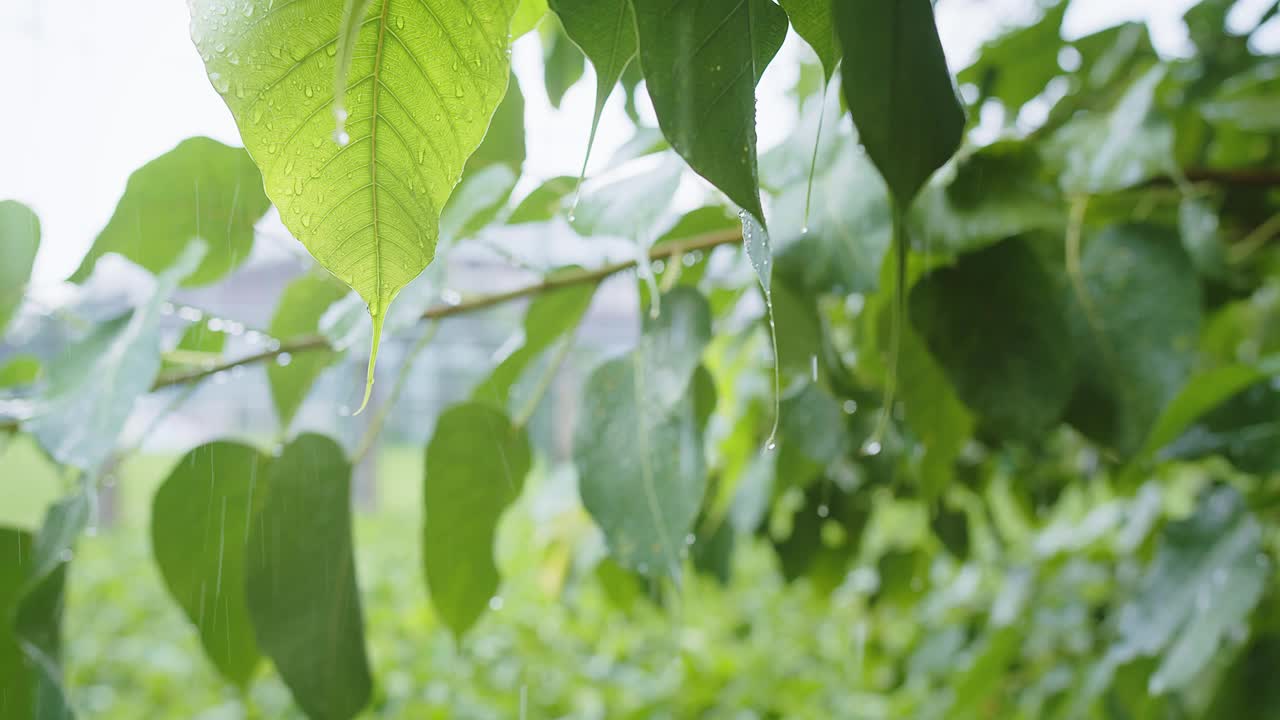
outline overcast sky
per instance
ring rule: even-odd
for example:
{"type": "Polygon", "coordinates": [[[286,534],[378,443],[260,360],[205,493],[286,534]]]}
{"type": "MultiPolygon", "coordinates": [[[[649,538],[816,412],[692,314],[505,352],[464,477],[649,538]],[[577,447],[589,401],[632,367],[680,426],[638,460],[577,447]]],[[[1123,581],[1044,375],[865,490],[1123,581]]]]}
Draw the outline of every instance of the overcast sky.
{"type": "MultiPolygon", "coordinates": [[[[34,208],[42,221],[43,241],[35,272],[36,285],[59,282],[73,271],[115,206],[130,172],[189,136],[206,135],[231,144],[241,144],[231,114],[206,79],[199,57],[189,41],[187,5],[178,0],[6,0],[0,3],[0,72],[4,105],[0,120],[0,199],[18,199],[34,208]]],[[[534,179],[576,173],[590,121],[594,82],[579,82],[568,94],[559,113],[551,109],[541,85],[540,49],[534,32],[517,43],[512,56],[527,99],[527,131],[532,138],[525,172],[534,179]]],[[[1122,20],[1144,17],[1152,22],[1156,42],[1162,52],[1178,55],[1187,52],[1185,32],[1177,18],[1194,0],[1076,0],[1067,19],[1067,36],[1073,37],[1122,20]]],[[[950,62],[957,70],[971,59],[977,46],[1003,24],[1027,17],[1029,0],[941,0],[938,20],[950,62]]],[[[794,81],[799,57],[808,51],[793,36],[761,83],[758,121],[762,147],[772,145],[789,132],[795,108],[780,97],[794,81]]],[[[632,131],[616,92],[604,117],[594,157],[602,162],[632,131]]],[[[1259,7],[1268,0],[1247,3],[1259,7]]]]}

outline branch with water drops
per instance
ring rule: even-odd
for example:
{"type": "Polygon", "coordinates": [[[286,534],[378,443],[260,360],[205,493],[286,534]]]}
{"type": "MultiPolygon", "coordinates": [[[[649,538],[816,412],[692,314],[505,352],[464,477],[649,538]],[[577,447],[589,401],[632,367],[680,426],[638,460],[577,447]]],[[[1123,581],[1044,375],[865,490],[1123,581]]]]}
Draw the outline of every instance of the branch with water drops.
{"type": "MultiPolygon", "coordinates": [[[[636,268],[637,260],[633,259],[610,264],[594,269],[561,273],[538,282],[497,293],[477,295],[469,298],[451,297],[445,302],[426,310],[421,317],[421,321],[430,321],[468,314],[569,286],[598,283],[612,276],[636,268]]],[[[193,383],[235,368],[274,360],[282,356],[334,349],[323,335],[307,335],[280,341],[259,352],[204,367],[167,372],[159,376],[153,385],[152,390],[193,383]]],[[[694,236],[682,242],[674,242],[652,249],[649,254],[650,262],[691,253],[710,250],[723,245],[740,245],[742,241],[741,231],[734,229],[694,236]]],[[[0,433],[15,430],[20,426],[20,420],[0,420],[0,433]]]]}

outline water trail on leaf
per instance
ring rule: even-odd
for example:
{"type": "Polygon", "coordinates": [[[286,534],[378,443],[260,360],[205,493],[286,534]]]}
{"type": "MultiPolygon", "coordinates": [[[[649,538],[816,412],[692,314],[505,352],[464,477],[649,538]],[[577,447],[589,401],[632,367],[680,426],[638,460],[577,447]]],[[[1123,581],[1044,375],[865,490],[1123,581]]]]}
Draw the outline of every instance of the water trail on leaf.
{"type": "Polygon", "coordinates": [[[819,115],[813,148],[806,192],[804,215],[802,230],[802,234],[808,234],[811,205],[815,174],[825,116],[825,106],[828,87],[828,83],[824,81],[822,91],[819,98],[819,115]]]}
{"type": "Polygon", "coordinates": [[[590,131],[586,150],[575,187],[574,196],[568,215],[569,222],[573,222],[581,197],[583,183],[602,114],[609,93],[605,93],[602,97],[598,97],[590,131]]]}
{"type": "Polygon", "coordinates": [[[347,88],[348,74],[352,60],[355,46],[360,30],[363,26],[363,19],[371,0],[344,0],[343,13],[336,45],[335,62],[335,77],[333,101],[333,112],[335,123],[333,138],[338,145],[345,145],[344,138],[348,137],[345,131],[345,124],[348,114],[344,104],[347,88]]]}
{"type": "Polygon", "coordinates": [[[743,227],[743,241],[749,259],[757,275],[764,300],[773,358],[773,417],[771,429],[766,442],[766,449],[770,451],[775,449],[780,420],[780,369],[774,309],[772,301],[771,284],[772,258],[769,238],[765,227],[750,213],[745,210],[739,210],[739,217],[743,227]]]}
{"type": "Polygon", "coordinates": [[[375,304],[370,306],[370,313],[373,327],[371,352],[367,372],[366,387],[361,405],[352,416],[359,415],[368,405],[373,387],[376,364],[384,322],[386,314],[380,306],[375,304]]]}
{"type": "Polygon", "coordinates": [[[882,407],[873,433],[863,448],[864,455],[877,455],[883,446],[883,440],[891,417],[896,396],[897,374],[902,331],[902,325],[906,320],[906,291],[909,244],[907,236],[905,211],[900,204],[891,200],[892,208],[892,245],[895,256],[896,272],[891,321],[889,354],[882,407]]]}

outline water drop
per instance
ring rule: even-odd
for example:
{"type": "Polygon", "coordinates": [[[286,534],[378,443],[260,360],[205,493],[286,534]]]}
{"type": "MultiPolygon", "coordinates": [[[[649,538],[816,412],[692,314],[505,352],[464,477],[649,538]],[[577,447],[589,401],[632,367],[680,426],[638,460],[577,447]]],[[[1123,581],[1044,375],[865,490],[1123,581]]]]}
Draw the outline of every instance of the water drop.
{"type": "Polygon", "coordinates": [[[441,298],[444,303],[451,306],[456,306],[460,304],[462,299],[460,293],[451,289],[444,289],[441,293],[441,298]]]}
{"type": "Polygon", "coordinates": [[[696,536],[692,533],[690,533],[685,536],[685,546],[692,546],[696,541],[696,536]]]}
{"type": "Polygon", "coordinates": [[[830,513],[829,507],[825,504],[820,504],[817,509],[817,515],[822,518],[828,517],[830,513]]]}
{"type": "Polygon", "coordinates": [[[404,19],[402,16],[398,16],[395,21],[397,29],[404,29],[404,19]]]}
{"type": "Polygon", "coordinates": [[[858,404],[853,400],[847,400],[842,404],[842,408],[845,414],[851,415],[855,413],[858,408],[858,404]]]}
{"type": "Polygon", "coordinates": [[[777,444],[775,440],[770,440],[766,445],[766,450],[771,452],[777,449],[777,444]]]}
{"type": "Polygon", "coordinates": [[[334,140],[337,145],[345,147],[350,141],[350,135],[344,130],[336,130],[334,134],[334,140]]]}
{"type": "Polygon", "coordinates": [[[213,332],[222,332],[224,329],[224,323],[222,319],[216,317],[212,317],[207,322],[208,329],[213,332]]]}
{"type": "Polygon", "coordinates": [[[282,367],[286,367],[290,365],[292,360],[291,354],[287,352],[281,352],[276,358],[276,364],[282,367]]]}
{"type": "Polygon", "coordinates": [[[866,456],[877,456],[882,450],[882,446],[880,442],[873,440],[871,440],[862,447],[862,454],[866,456]]]}
{"type": "Polygon", "coordinates": [[[73,559],[73,551],[69,548],[64,548],[59,554],[59,560],[64,563],[69,562],[73,559]]]}
{"type": "Polygon", "coordinates": [[[496,595],[489,599],[488,606],[493,611],[500,611],[504,606],[504,601],[502,597],[496,595]]]}

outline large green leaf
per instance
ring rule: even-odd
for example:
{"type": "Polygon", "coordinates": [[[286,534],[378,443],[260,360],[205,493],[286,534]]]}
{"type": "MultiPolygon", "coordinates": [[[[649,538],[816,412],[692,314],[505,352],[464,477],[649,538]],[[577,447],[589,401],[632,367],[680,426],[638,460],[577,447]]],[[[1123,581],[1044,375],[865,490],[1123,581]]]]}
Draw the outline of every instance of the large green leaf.
{"type": "MultiPolygon", "coordinates": [[[[269,327],[270,334],[277,339],[286,340],[316,333],[326,311],[346,294],[344,289],[330,277],[317,273],[310,273],[291,282],[282,293],[269,327]]],[[[290,357],[287,363],[278,362],[268,365],[267,372],[272,400],[282,428],[288,429],[315,381],[325,369],[337,359],[338,353],[325,350],[317,350],[290,357]]]]}
{"type": "Polygon", "coordinates": [[[728,198],[763,225],[764,219],[758,189],[755,118],[755,85],[782,44],[787,30],[787,15],[771,0],[709,0],[695,4],[681,0],[633,0],[638,36],[639,56],[647,87],[664,136],[693,169],[726,194],[728,198]]]}
{"type": "Polygon", "coordinates": [[[26,720],[34,716],[33,706],[34,675],[26,660],[11,621],[31,566],[34,538],[29,532],[0,526],[0,720],[26,720]]]}
{"type": "MultiPolygon", "coordinates": [[[[574,330],[586,312],[597,287],[589,284],[575,284],[540,294],[531,301],[523,320],[523,343],[496,366],[489,376],[478,384],[472,394],[474,400],[489,404],[502,411],[507,411],[511,398],[511,391],[527,367],[562,336],[574,330]]],[[[563,272],[574,272],[573,268],[563,272]]],[[[557,277],[553,272],[550,279],[557,277]]]]}
{"type": "Polygon", "coordinates": [[[1108,228],[1087,245],[1081,263],[1083,299],[1072,292],[1075,310],[1072,314],[1071,333],[1082,360],[1077,391],[1068,418],[1089,437],[1107,443],[1127,456],[1139,450],[1164,408],[1181,389],[1194,364],[1193,350],[1202,318],[1201,293],[1194,268],[1174,232],[1150,225],[1121,225],[1108,228]]]}
{"type": "Polygon", "coordinates": [[[150,299],[131,313],[95,328],[89,336],[66,349],[47,368],[47,390],[38,400],[34,416],[24,425],[57,461],[91,472],[95,472],[111,452],[136,399],[148,391],[161,367],[160,344],[160,323],[163,305],[182,279],[197,268],[205,251],[204,242],[188,244],[174,264],[158,277],[156,290],[150,299]]]}
{"type": "Polygon", "coordinates": [[[589,160],[590,153],[606,101],[636,52],[635,22],[631,0],[550,0],[550,6],[558,15],[569,38],[580,47],[595,69],[597,85],[594,115],[583,164],[583,175],[589,160]]]}
{"type": "Polygon", "coordinates": [[[678,575],[688,534],[699,511],[706,484],[702,439],[689,384],[710,335],[710,311],[705,300],[693,289],[678,288],[663,298],[661,316],[648,319],[639,347],[630,354],[604,363],[590,375],[583,392],[582,407],[573,445],[582,501],[604,533],[611,554],[623,565],[649,575],[678,575]]]}
{"type": "Polygon", "coordinates": [[[231,2],[227,0],[191,0],[192,34],[213,84],[231,108],[248,150],[263,171],[267,192],[285,224],[323,266],[356,290],[368,305],[374,327],[367,398],[384,318],[392,299],[434,259],[440,214],[471,153],[479,146],[507,86],[509,75],[509,32],[517,0],[379,0],[369,3],[355,40],[342,108],[346,116],[344,128],[334,133],[331,120],[335,103],[332,93],[343,6],[330,0],[231,2]]]}
{"type": "Polygon", "coordinates": [[[845,98],[865,150],[885,180],[898,205],[906,208],[930,176],[954,154],[961,142],[965,126],[965,114],[957,96],[938,35],[931,0],[845,0],[836,4],[836,24],[844,55],[842,76],[845,98]]]}
{"type": "Polygon", "coordinates": [[[797,33],[811,46],[822,65],[826,80],[830,81],[841,58],[841,49],[836,35],[833,6],[841,0],[779,0],[797,33]]]}
{"type": "Polygon", "coordinates": [[[1011,240],[962,257],[955,266],[937,270],[922,278],[910,293],[910,319],[960,397],[990,429],[1005,437],[1034,438],[1058,422],[1071,396],[1074,385],[1075,358],[1065,310],[1056,284],[1033,250],[1022,240],[1011,240]]]}
{"type": "Polygon", "coordinates": [[[539,25],[548,10],[547,0],[521,0],[512,19],[510,35],[513,41],[519,38],[539,25]]]}
{"type": "Polygon", "coordinates": [[[317,720],[341,720],[355,716],[369,703],[372,682],[365,647],[363,624],[352,544],[350,465],[335,442],[319,435],[301,435],[288,445],[269,466],[267,497],[248,535],[246,557],[246,593],[248,609],[260,650],[271,658],[300,708],[317,720]]]}
{"type": "Polygon", "coordinates": [[[242,688],[249,684],[260,657],[246,605],[245,574],[248,528],[267,495],[268,458],[251,446],[227,442],[216,442],[193,449],[180,460],[154,496],[151,517],[151,539],[157,565],[171,595],[196,627],[206,654],[224,677],[242,688]]]}
{"type": "Polygon", "coordinates": [[[0,337],[3,337],[4,330],[22,302],[40,243],[40,229],[38,217],[26,206],[14,201],[1,201],[0,206],[0,337]]]}
{"type": "Polygon", "coordinates": [[[479,618],[498,589],[500,579],[494,558],[494,535],[501,515],[518,496],[531,463],[530,445],[524,429],[513,426],[504,412],[478,403],[465,403],[446,410],[439,418],[432,438],[426,449],[425,461],[423,563],[433,605],[456,636],[461,637],[479,618]]]}
{"type": "Polygon", "coordinates": [[[189,243],[199,238],[208,249],[200,267],[182,281],[187,286],[211,284],[241,264],[248,257],[254,242],[254,225],[270,207],[259,170],[244,148],[232,147],[205,137],[192,137],[138,169],[130,177],[124,194],[106,226],[70,280],[79,283],[89,276],[101,255],[114,252],[157,274],[176,264],[189,243]]]}
{"type": "Polygon", "coordinates": [[[1121,657],[1160,656],[1160,665],[1150,679],[1150,692],[1155,695],[1183,686],[1211,662],[1226,638],[1244,624],[1261,597],[1271,574],[1270,562],[1260,552],[1263,533],[1257,521],[1247,510],[1239,494],[1231,487],[1220,487],[1207,493],[1193,517],[1167,526],[1157,556],[1142,580],[1135,597],[1120,609],[1117,624],[1121,636],[1112,652],[1121,657]]]}

